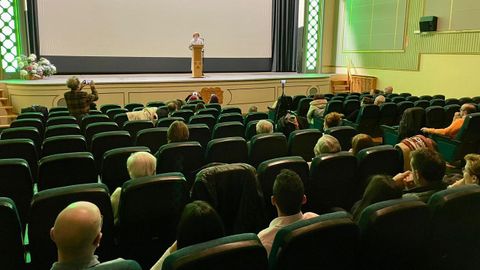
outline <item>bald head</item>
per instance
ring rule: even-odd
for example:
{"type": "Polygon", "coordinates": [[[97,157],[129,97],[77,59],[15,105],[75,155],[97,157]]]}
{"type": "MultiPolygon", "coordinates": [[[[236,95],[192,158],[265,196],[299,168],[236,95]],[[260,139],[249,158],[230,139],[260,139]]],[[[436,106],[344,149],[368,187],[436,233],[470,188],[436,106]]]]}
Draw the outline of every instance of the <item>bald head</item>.
{"type": "Polygon", "coordinates": [[[460,109],[461,116],[463,117],[469,114],[477,112],[476,111],[476,106],[470,103],[465,103],[467,104],[463,104],[460,109]]]}
{"type": "Polygon", "coordinates": [[[60,213],[56,218],[54,226],[51,230],[50,234],[57,247],[58,253],[58,261],[68,261],[76,258],[80,258],[93,255],[100,242],[101,237],[102,217],[100,211],[97,206],[89,202],[80,201],[71,204],[64,209],[60,213]]]}

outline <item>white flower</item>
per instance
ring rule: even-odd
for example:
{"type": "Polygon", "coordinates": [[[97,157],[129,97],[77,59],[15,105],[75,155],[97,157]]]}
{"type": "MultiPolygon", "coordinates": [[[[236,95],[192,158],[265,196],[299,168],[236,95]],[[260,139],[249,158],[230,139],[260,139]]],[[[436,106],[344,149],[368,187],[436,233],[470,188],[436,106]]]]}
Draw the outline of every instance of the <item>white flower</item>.
{"type": "Polygon", "coordinates": [[[20,70],[19,74],[20,74],[21,77],[24,77],[28,75],[28,72],[25,70],[20,70]]]}
{"type": "Polygon", "coordinates": [[[30,74],[37,74],[37,70],[36,69],[32,69],[30,72],[30,74]]]}
{"type": "Polygon", "coordinates": [[[30,54],[28,58],[30,59],[28,60],[35,61],[36,61],[37,57],[35,54],[30,54]]]}
{"type": "Polygon", "coordinates": [[[24,66],[24,63],[20,61],[18,62],[18,66],[21,70],[24,66]]]}
{"type": "Polygon", "coordinates": [[[57,72],[57,70],[55,66],[53,65],[51,65],[51,68],[52,74],[56,74],[57,72]]]}

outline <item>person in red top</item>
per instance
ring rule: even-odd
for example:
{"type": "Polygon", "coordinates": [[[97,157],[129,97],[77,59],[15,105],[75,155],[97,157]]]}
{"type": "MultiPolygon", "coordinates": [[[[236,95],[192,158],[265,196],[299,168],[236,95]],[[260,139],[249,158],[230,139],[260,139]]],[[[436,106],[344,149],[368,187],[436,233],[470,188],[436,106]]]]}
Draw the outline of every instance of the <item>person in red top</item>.
{"type": "Polygon", "coordinates": [[[423,133],[432,134],[436,134],[446,136],[452,138],[454,138],[460,130],[463,124],[465,118],[468,114],[473,113],[477,110],[473,104],[463,104],[460,109],[460,112],[455,113],[452,123],[447,127],[442,129],[437,129],[424,127],[420,129],[423,133]]]}

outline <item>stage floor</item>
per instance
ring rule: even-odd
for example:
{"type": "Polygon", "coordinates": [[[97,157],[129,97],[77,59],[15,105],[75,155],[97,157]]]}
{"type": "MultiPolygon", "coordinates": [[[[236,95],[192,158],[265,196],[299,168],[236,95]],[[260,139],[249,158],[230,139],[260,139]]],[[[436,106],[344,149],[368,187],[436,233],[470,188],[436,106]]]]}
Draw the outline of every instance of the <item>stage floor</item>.
{"type": "MultiPolygon", "coordinates": [[[[171,82],[175,83],[210,82],[250,81],[265,80],[311,79],[322,79],[331,77],[327,74],[303,74],[291,72],[262,72],[260,73],[206,73],[204,78],[192,78],[190,73],[156,74],[102,74],[92,75],[88,74],[84,75],[74,75],[82,79],[93,80],[98,84],[107,83],[105,84],[118,83],[162,83],[171,82]]],[[[55,75],[39,80],[8,80],[0,81],[0,83],[28,85],[52,85],[65,84],[66,80],[73,75],[55,75]]]]}

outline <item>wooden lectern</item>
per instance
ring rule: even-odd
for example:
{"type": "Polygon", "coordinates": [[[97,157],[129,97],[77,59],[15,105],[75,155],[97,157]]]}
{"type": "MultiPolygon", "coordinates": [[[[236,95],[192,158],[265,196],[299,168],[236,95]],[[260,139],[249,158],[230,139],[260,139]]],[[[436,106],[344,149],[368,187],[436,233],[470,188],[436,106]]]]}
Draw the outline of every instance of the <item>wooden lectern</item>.
{"type": "Polygon", "coordinates": [[[192,77],[195,78],[199,78],[203,77],[203,51],[204,45],[193,45],[192,48],[192,77]]]}

